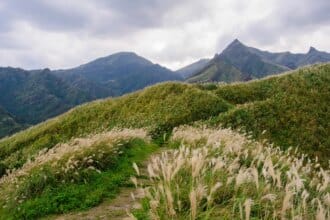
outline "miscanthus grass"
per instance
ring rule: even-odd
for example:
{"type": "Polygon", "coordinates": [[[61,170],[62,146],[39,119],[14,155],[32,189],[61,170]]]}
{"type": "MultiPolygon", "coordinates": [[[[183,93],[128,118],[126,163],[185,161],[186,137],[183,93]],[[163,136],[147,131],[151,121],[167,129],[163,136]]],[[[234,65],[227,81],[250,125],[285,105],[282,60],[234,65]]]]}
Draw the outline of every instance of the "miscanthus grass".
{"type": "Polygon", "coordinates": [[[87,137],[74,139],[67,143],[59,144],[52,148],[47,150],[43,150],[29,159],[20,169],[14,170],[8,170],[6,175],[0,178],[0,203],[3,209],[8,209],[24,202],[41,194],[45,188],[50,186],[54,187],[59,184],[74,183],[86,183],[91,176],[96,173],[100,173],[114,165],[118,158],[123,152],[125,144],[134,139],[141,139],[145,141],[150,141],[149,137],[144,129],[115,129],[111,131],[94,135],[87,137]]]}
{"type": "MultiPolygon", "coordinates": [[[[299,154],[293,150],[283,151],[268,144],[253,141],[248,138],[229,129],[210,129],[203,127],[197,128],[184,126],[174,130],[171,141],[182,143],[178,149],[169,150],[156,157],[152,158],[148,166],[148,170],[151,186],[143,187],[146,196],[143,201],[145,216],[151,219],[313,219],[322,220],[330,218],[330,187],[329,182],[330,172],[320,167],[317,160],[312,161],[303,154],[299,154]]],[[[136,183],[137,187],[142,186],[136,183]]]]}

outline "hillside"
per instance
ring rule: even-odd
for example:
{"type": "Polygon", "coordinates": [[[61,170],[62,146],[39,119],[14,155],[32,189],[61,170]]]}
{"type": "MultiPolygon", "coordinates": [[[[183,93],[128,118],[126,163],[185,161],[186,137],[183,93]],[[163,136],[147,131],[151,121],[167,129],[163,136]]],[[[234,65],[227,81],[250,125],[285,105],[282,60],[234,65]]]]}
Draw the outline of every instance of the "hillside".
{"type": "MultiPolygon", "coordinates": [[[[0,143],[0,156],[3,166],[10,169],[28,166],[30,158],[35,158],[39,151],[53,148],[56,144],[68,142],[73,138],[89,135],[109,130],[115,127],[132,127],[139,128],[144,127],[157,143],[162,143],[165,133],[169,132],[176,126],[207,118],[212,115],[216,115],[222,112],[227,111],[230,105],[210,92],[199,90],[193,86],[182,84],[167,83],[162,85],[154,86],[139,92],[124,96],[120,98],[94,102],[76,108],[63,115],[19,133],[9,138],[3,139],[0,143]]],[[[9,205],[11,209],[20,210],[17,215],[25,215],[24,212],[30,210],[35,210],[45,196],[54,196],[55,199],[59,195],[48,194],[47,190],[40,186],[42,194],[36,193],[32,193],[31,201],[19,205],[14,203],[9,205]]],[[[78,204],[67,204],[74,206],[69,206],[65,210],[69,210],[83,207],[84,205],[88,207],[92,205],[87,200],[78,204]]],[[[54,213],[58,213],[62,211],[54,207],[32,216],[54,213]]],[[[103,193],[97,196],[98,202],[105,196],[103,193]]],[[[60,192],[64,184],[55,185],[60,192]]],[[[6,213],[8,210],[4,209],[0,214],[6,213]]],[[[1,208],[5,204],[1,200],[1,208]]],[[[71,184],[73,187],[80,182],[71,184]]],[[[67,196],[73,196],[70,192],[67,196]]],[[[39,178],[34,181],[41,181],[39,178]]],[[[40,184],[38,182],[30,184],[40,184]]]]}
{"type": "Polygon", "coordinates": [[[189,82],[225,82],[246,81],[256,79],[294,69],[304,66],[319,63],[330,62],[330,54],[328,53],[319,51],[311,47],[307,54],[296,54],[288,52],[274,53],[264,51],[244,45],[243,43],[236,39],[223,50],[221,54],[216,54],[214,58],[209,63],[209,64],[199,71],[196,71],[191,77],[186,80],[189,82]],[[232,69],[236,69],[235,73],[232,69]]]}
{"type": "MultiPolygon", "coordinates": [[[[133,53],[124,52],[101,58],[73,69],[65,70],[52,71],[48,69],[29,71],[17,68],[0,68],[0,93],[5,95],[0,97],[0,105],[4,107],[8,112],[16,118],[18,124],[35,124],[58,115],[79,104],[102,98],[118,96],[130,92],[141,89],[145,87],[159,82],[177,80],[181,80],[181,77],[167,69],[151,62],[133,53]]],[[[10,134],[10,131],[17,131],[20,127],[13,123],[9,123],[0,135],[0,137],[10,134]]]]}
{"type": "Polygon", "coordinates": [[[250,132],[253,136],[261,139],[265,139],[285,149],[291,146],[298,147],[300,151],[317,157],[325,164],[327,163],[330,155],[330,141],[329,137],[330,129],[329,123],[330,119],[330,95],[330,64],[324,64],[300,69],[292,73],[268,78],[247,83],[221,86],[215,90],[216,94],[230,103],[237,106],[214,120],[227,127],[236,128],[244,128],[245,132],[250,132]]]}
{"type": "MultiPolygon", "coordinates": [[[[115,198],[124,189],[144,188],[145,192],[140,206],[130,211],[139,219],[145,219],[151,214],[162,219],[203,218],[210,219],[223,216],[227,219],[235,219],[242,215],[254,218],[267,218],[275,215],[275,219],[299,217],[303,219],[312,219],[316,216],[327,218],[330,214],[328,161],[329,155],[329,125],[330,64],[324,64],[302,69],[266,79],[231,85],[192,85],[180,83],[165,83],[152,86],[140,91],[120,97],[97,101],[77,107],[62,115],[4,139],[0,140],[0,153],[2,176],[0,180],[0,219],[33,219],[50,215],[86,210],[115,198]],[[232,130],[218,127],[229,127],[251,134],[258,142],[232,130]],[[11,170],[6,176],[4,169],[11,170]],[[292,145],[296,150],[287,150],[292,145]],[[152,154],[150,162],[146,163],[152,154]]],[[[120,213],[107,209],[109,216],[127,217],[127,213],[119,206],[120,213]]]]}

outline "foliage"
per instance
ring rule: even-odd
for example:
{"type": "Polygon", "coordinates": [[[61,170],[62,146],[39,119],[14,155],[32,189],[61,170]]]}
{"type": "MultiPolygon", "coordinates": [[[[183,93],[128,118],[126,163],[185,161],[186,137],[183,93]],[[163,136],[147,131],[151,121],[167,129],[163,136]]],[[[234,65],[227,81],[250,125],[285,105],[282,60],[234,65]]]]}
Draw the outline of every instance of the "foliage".
{"type": "Polygon", "coordinates": [[[328,219],[330,215],[330,187],[329,183],[330,171],[321,169],[317,162],[312,162],[305,157],[290,151],[286,152],[268,145],[248,140],[247,138],[228,129],[217,129],[182,127],[174,131],[173,140],[182,142],[181,148],[165,152],[161,155],[152,158],[148,166],[149,178],[153,185],[143,187],[145,191],[147,205],[143,205],[143,209],[139,210],[137,217],[142,216],[147,216],[151,219],[250,219],[328,219]]]}
{"type": "Polygon", "coordinates": [[[154,138],[162,138],[163,134],[171,131],[176,126],[207,118],[228,110],[232,106],[220,98],[209,92],[200,90],[190,85],[175,83],[165,83],[128,95],[119,98],[93,102],[89,104],[80,106],[72,110],[65,114],[0,141],[0,159],[10,168],[17,168],[22,166],[28,158],[45,148],[49,149],[61,142],[65,142],[73,138],[112,129],[114,127],[133,128],[147,127],[154,138]]]}
{"type": "MultiPolygon", "coordinates": [[[[29,71],[17,68],[0,68],[0,93],[5,95],[0,96],[0,105],[4,107],[8,112],[18,119],[18,124],[33,125],[60,114],[79,104],[102,98],[113,97],[135,91],[156,83],[167,81],[181,80],[181,76],[157,64],[154,64],[147,60],[133,53],[127,52],[122,52],[98,59],[91,62],[72,69],[50,71],[49,69],[29,71]]],[[[7,129],[0,130],[0,138],[24,128],[25,127],[19,127],[12,123],[5,124],[7,129]]]]}
{"type": "Polygon", "coordinates": [[[0,211],[1,219],[34,219],[49,214],[61,213],[78,209],[85,209],[97,205],[105,198],[112,198],[117,194],[120,187],[126,184],[129,178],[133,173],[132,163],[135,162],[141,163],[152,152],[156,150],[157,146],[148,142],[145,132],[137,130],[125,130],[121,131],[113,131],[83,139],[77,139],[68,144],[59,145],[53,150],[40,154],[35,160],[28,163],[22,168],[1,179],[2,193],[1,206],[5,208],[0,211]]]}
{"type": "Polygon", "coordinates": [[[242,128],[247,132],[251,132],[254,137],[267,140],[278,145],[285,149],[291,146],[298,147],[303,152],[320,158],[323,164],[326,164],[330,154],[330,127],[329,123],[330,119],[330,65],[326,64],[302,69],[292,73],[247,83],[220,86],[216,92],[216,94],[233,104],[237,104],[235,108],[211,120],[211,124],[221,124],[226,127],[238,128],[242,128]]]}

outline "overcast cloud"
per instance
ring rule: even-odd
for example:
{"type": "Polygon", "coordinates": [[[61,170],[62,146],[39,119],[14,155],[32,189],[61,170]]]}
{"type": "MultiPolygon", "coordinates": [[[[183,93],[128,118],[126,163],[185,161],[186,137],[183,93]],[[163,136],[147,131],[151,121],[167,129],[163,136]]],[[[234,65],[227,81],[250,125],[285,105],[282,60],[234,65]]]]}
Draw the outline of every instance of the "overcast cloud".
{"type": "Polygon", "coordinates": [[[236,38],[248,45],[271,51],[281,51],[306,52],[310,45],[325,51],[330,51],[330,0],[324,0],[213,0],[79,0],[58,0],[54,1],[44,0],[0,0],[0,66],[12,66],[30,69],[49,67],[55,69],[73,67],[97,58],[121,51],[133,51],[155,62],[173,69],[176,69],[200,58],[211,57],[224,49],[226,45],[236,38]]]}

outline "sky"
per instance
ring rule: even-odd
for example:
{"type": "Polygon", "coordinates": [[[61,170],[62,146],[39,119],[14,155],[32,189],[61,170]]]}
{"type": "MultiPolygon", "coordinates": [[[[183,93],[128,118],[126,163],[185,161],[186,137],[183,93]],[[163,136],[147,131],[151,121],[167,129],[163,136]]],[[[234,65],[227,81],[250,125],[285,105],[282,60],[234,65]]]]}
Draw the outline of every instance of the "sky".
{"type": "Polygon", "coordinates": [[[54,1],[46,0],[0,0],[0,66],[10,66],[28,69],[36,69],[48,67],[52,69],[60,69],[74,67],[98,58],[122,51],[132,51],[154,62],[175,70],[199,59],[213,57],[215,53],[219,53],[232,41],[237,38],[244,44],[262,49],[276,52],[285,51],[304,53],[312,46],[323,51],[330,51],[330,0],[324,0],[189,0],[58,0],[54,1]]]}

